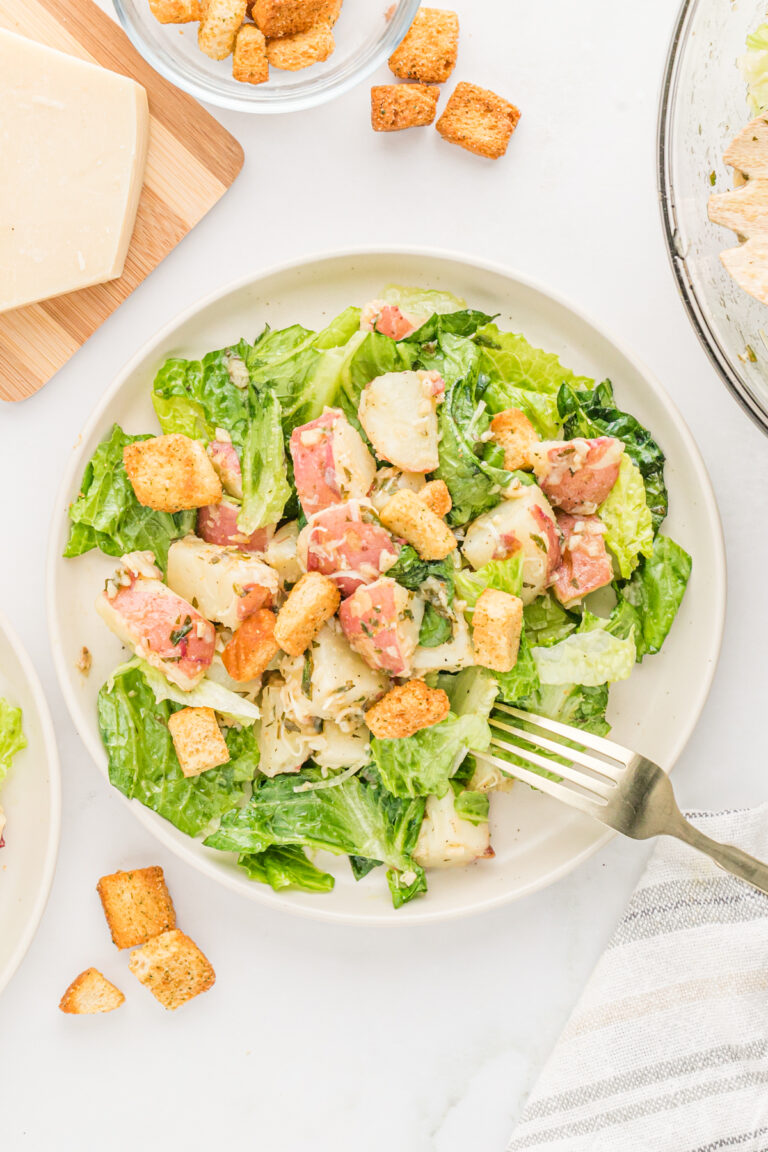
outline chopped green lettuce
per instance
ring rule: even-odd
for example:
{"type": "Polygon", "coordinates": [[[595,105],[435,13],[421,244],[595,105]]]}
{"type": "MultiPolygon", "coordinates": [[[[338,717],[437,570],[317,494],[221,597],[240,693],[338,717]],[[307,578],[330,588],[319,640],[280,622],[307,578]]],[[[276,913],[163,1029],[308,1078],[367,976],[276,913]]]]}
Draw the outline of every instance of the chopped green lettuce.
{"type": "Polygon", "coordinates": [[[156,374],[153,386],[152,401],[163,432],[167,434],[182,434],[193,439],[214,440],[218,428],[226,430],[236,445],[243,446],[250,418],[248,389],[249,375],[237,348],[227,348],[206,354],[200,361],[172,358],[166,360],[156,374]]]}
{"type": "Polygon", "coordinates": [[[532,651],[541,685],[558,685],[574,683],[585,686],[596,687],[604,683],[627,679],[631,674],[636,658],[636,648],[633,629],[625,639],[612,634],[597,617],[586,614],[590,622],[583,622],[579,630],[558,643],[549,647],[534,647],[532,651]]]}
{"type": "Polygon", "coordinates": [[[489,795],[485,792],[480,792],[462,788],[456,790],[454,806],[457,816],[476,825],[487,822],[489,818],[489,795]]]}
{"type": "Polygon", "coordinates": [[[580,621],[577,616],[567,611],[554,597],[550,591],[535,600],[524,608],[524,624],[526,634],[532,646],[544,647],[557,643],[576,630],[580,621]]]}
{"type": "Polygon", "coordinates": [[[386,864],[395,875],[391,879],[392,897],[401,903],[425,888],[423,874],[411,857],[424,814],[424,800],[403,801],[387,795],[379,785],[353,775],[334,788],[302,790],[302,785],[322,780],[320,770],[308,765],[300,773],[282,775],[260,781],[247,805],[226,815],[217,831],[206,839],[206,845],[222,850],[247,854],[263,852],[273,845],[292,845],[344,854],[386,864]]]}
{"type": "Polygon", "coordinates": [[[13,757],[28,745],[22,729],[22,709],[12,705],[7,699],[0,697],[0,785],[4,781],[12,765],[13,757]]]}
{"type": "Polygon", "coordinates": [[[510,473],[503,469],[503,454],[494,444],[481,440],[490,422],[484,403],[479,397],[479,388],[460,379],[449,388],[438,415],[440,437],[439,466],[434,476],[444,480],[451,494],[452,508],[448,518],[451,524],[461,526],[499,504],[501,490],[511,479],[510,473]]]}
{"type": "Polygon", "coordinates": [[[499,699],[509,703],[515,703],[529,696],[538,689],[540,682],[537,664],[525,631],[521,634],[517,660],[513,669],[508,672],[495,672],[494,675],[498,683],[499,699]]]}
{"type": "Polygon", "coordinates": [[[505,592],[509,594],[519,596],[522,587],[523,571],[523,554],[519,551],[505,560],[493,560],[479,569],[474,571],[468,567],[454,572],[454,581],[456,592],[470,607],[474,607],[482,592],[489,588],[505,592]]]}
{"type": "Polygon", "coordinates": [[[660,534],[656,537],[651,557],[642,559],[631,580],[618,589],[620,601],[634,609],[638,658],[660,651],[683,599],[692,567],[692,560],[688,553],[671,539],[660,534]]]}
{"type": "Polygon", "coordinates": [[[764,23],[748,36],[746,41],[747,53],[738,60],[738,65],[747,84],[747,101],[753,116],[759,115],[768,105],[768,23],[764,23]]]}
{"type": "Polygon", "coordinates": [[[448,292],[425,289],[420,287],[387,284],[376,298],[390,304],[396,305],[403,311],[418,315],[449,314],[466,308],[466,301],[448,292]]]}
{"type": "Polygon", "coordinates": [[[251,401],[251,416],[243,449],[242,464],[243,486],[243,502],[238,518],[238,529],[249,534],[264,526],[277,523],[282,517],[285,507],[292,495],[292,489],[288,480],[286,456],[281,421],[281,406],[274,392],[263,387],[253,394],[251,401]]]}
{"type": "Polygon", "coordinates": [[[637,566],[640,556],[650,556],[653,550],[654,530],[651,512],[646,500],[645,486],[639,468],[625,452],[621,460],[619,475],[610,493],[598,510],[600,516],[606,528],[605,543],[615,560],[622,579],[628,579],[637,566]]]}
{"type": "Polygon", "coordinates": [[[450,705],[451,712],[460,717],[468,715],[487,719],[497,694],[497,687],[494,675],[490,671],[479,666],[473,666],[456,673],[440,673],[437,678],[437,686],[447,693],[450,705]]]}
{"type": "Polygon", "coordinates": [[[64,557],[76,557],[97,547],[110,556],[120,556],[133,551],[152,551],[158,565],[165,571],[169,546],[173,540],[183,537],[194,529],[196,513],[192,511],[172,515],[142,506],[137,499],[123,464],[123,449],[127,444],[152,438],[148,435],[128,436],[118,425],[114,425],[109,437],[98,446],[85,470],[78,497],[69,508],[69,515],[72,525],[64,557]]]}
{"type": "Polygon", "coordinates": [[[246,784],[253,778],[255,742],[251,732],[251,747],[244,747],[245,738],[233,728],[225,737],[233,759],[221,767],[210,769],[195,777],[185,777],[179,764],[168,727],[168,717],[179,707],[167,700],[157,701],[140,668],[127,665],[101,688],[98,698],[98,723],[108,758],[110,782],[130,799],[136,799],[162,816],[188,835],[196,836],[208,830],[221,816],[244,803],[246,784]]]}
{"type": "Polygon", "coordinates": [[[246,872],[250,879],[270,885],[275,892],[289,888],[312,892],[327,892],[333,889],[335,881],[332,875],[317,868],[307,857],[302,848],[296,845],[273,845],[261,852],[241,854],[237,862],[246,872]]]}
{"type": "Polygon", "coordinates": [[[131,669],[138,669],[151,689],[158,703],[168,700],[183,707],[210,707],[223,716],[229,723],[246,725],[254,723],[260,716],[260,711],[257,705],[211,679],[203,678],[197,686],[189,690],[183,690],[171,682],[159,671],[139,658],[135,658],[129,662],[119,666],[112,675],[112,679],[131,669]]]}
{"type": "MultiPolygon", "coordinates": [[[[477,331],[476,340],[481,350],[481,370],[489,375],[491,382],[490,393],[494,395],[494,386],[500,384],[513,385],[531,392],[556,395],[563,383],[574,389],[589,389],[595,384],[592,379],[577,375],[562,365],[557,355],[534,347],[520,334],[501,332],[496,324],[489,324],[477,331]]],[[[496,410],[511,406],[503,403],[496,410]]]]}
{"type": "Polygon", "coordinates": [[[450,712],[446,719],[409,737],[398,739],[372,739],[371,754],[385,788],[397,797],[444,796],[451,779],[469,749],[483,751],[489,747],[490,733],[486,719],[476,715],[456,715],[450,712]]]}

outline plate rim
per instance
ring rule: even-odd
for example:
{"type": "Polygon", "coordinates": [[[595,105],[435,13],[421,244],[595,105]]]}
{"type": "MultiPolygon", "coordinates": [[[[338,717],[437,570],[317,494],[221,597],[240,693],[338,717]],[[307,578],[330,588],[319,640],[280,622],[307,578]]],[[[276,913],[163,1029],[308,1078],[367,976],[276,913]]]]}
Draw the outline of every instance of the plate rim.
{"type": "MultiPolygon", "coordinates": [[[[70,683],[59,632],[56,604],[56,568],[63,558],[59,554],[62,510],[66,510],[83,468],[82,447],[135,368],[180,327],[227,296],[275,276],[331,261],[402,257],[447,261],[501,277],[548,299],[565,310],[624,356],[674,422],[695,467],[699,495],[704,505],[717,558],[716,572],[709,573],[716,585],[717,617],[713,633],[712,658],[701,680],[689,721],[679,729],[666,769],[670,771],[691,738],[706,703],[719,662],[725,623],[727,595],[727,574],[723,527],[712,484],[699,448],[679,408],[644,362],[571,300],[533,278],[497,261],[474,257],[458,250],[418,245],[380,244],[336,247],[272,264],[256,273],[251,272],[209,292],[181,310],[147,339],[118,371],[88,417],[75,442],[57,490],[49,536],[46,563],[46,608],[50,641],[56,674],[70,717],[103,778],[109,784],[107,759],[102,745],[94,740],[90,731],[81,731],[75,694],[70,683]]],[[[192,848],[195,840],[179,842],[157,814],[119,793],[121,800],[130,807],[145,828],[169,850],[209,878],[251,900],[278,911],[325,922],[370,927],[407,927],[454,920],[494,909],[546,888],[579,867],[617,834],[608,828],[578,854],[513,891],[489,896],[469,906],[437,910],[423,909],[404,918],[395,916],[390,908],[380,912],[352,913],[334,910],[330,905],[307,908],[274,898],[277,894],[257,883],[246,889],[237,875],[222,874],[192,848]]]]}
{"type": "Polygon", "coordinates": [[[48,773],[51,818],[49,822],[42,877],[32,906],[32,910],[9,958],[0,970],[0,995],[5,990],[22,963],[37,932],[49,899],[55,874],[60,843],[62,798],[60,760],[55,731],[47,699],[36,669],[19,636],[4,612],[0,611],[0,632],[4,635],[18,662],[31,694],[41,729],[48,773]]]}

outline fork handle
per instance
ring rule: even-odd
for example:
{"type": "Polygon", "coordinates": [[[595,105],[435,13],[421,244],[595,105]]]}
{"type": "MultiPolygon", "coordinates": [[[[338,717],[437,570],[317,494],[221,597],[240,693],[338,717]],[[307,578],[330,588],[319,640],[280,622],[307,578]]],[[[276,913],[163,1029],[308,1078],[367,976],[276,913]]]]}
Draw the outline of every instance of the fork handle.
{"type": "Polygon", "coordinates": [[[764,863],[735,846],[721,843],[709,837],[682,817],[667,831],[707,855],[721,868],[745,881],[763,893],[768,893],[768,864],[764,863]]]}

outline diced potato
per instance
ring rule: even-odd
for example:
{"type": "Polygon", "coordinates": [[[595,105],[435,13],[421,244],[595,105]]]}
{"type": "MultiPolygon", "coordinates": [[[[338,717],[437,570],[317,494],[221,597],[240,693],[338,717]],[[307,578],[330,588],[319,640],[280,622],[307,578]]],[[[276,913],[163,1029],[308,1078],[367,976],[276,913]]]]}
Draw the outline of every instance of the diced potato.
{"type": "Polygon", "coordinates": [[[444,396],[444,383],[437,372],[405,371],[384,374],[370,382],[363,391],[358,411],[360,421],[378,456],[405,471],[423,473],[434,471],[439,465],[437,406],[444,396]]]}

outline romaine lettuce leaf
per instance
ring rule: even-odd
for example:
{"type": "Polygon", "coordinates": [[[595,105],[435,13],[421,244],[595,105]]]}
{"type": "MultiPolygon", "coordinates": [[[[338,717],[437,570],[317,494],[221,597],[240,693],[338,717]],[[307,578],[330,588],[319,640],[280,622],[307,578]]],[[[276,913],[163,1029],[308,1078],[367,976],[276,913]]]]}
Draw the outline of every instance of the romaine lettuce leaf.
{"type": "Polygon", "coordinates": [[[636,658],[636,648],[633,631],[625,639],[609,633],[598,617],[590,617],[590,623],[586,628],[584,622],[579,630],[558,643],[549,647],[534,647],[532,651],[541,685],[558,685],[574,683],[585,686],[596,687],[604,683],[627,679],[631,674],[636,658]]]}
{"type": "Polygon", "coordinates": [[[410,343],[429,343],[447,335],[451,335],[464,338],[472,336],[479,327],[486,325],[491,321],[492,317],[480,311],[464,309],[449,313],[432,315],[425,323],[407,338],[410,343]]]}
{"type": "Polygon", "coordinates": [[[13,757],[28,745],[22,729],[22,712],[21,708],[14,706],[6,699],[0,697],[0,785],[4,781],[12,764],[13,757]]]}
{"type": "Polygon", "coordinates": [[[645,486],[639,469],[625,451],[621,460],[619,475],[610,494],[597,511],[606,528],[605,543],[615,560],[622,579],[628,579],[637,566],[640,556],[651,556],[653,549],[654,531],[652,515],[647,503],[645,486]]]}
{"type": "Polygon", "coordinates": [[[170,543],[194,530],[196,511],[186,511],[172,515],[146,508],[138,502],[123,464],[123,448],[136,441],[149,439],[151,435],[129,436],[118,425],[114,425],[109,437],[98,446],[85,470],[78,497],[69,508],[69,515],[72,525],[64,557],[75,557],[97,547],[110,556],[121,556],[129,552],[148,550],[152,552],[159,566],[165,571],[170,543]]]}
{"type": "Polygon", "coordinates": [[[297,773],[262,779],[246,806],[225,816],[218,830],[204,841],[207,845],[222,850],[249,854],[263,852],[273,845],[292,845],[325,850],[388,865],[393,874],[391,881],[393,898],[401,902],[425,888],[423,874],[411,857],[423,816],[425,802],[420,799],[404,801],[388,795],[377,784],[354,776],[331,788],[302,790],[302,784],[319,782],[322,778],[319,769],[309,766],[297,773]]]}
{"type": "Polygon", "coordinates": [[[245,784],[253,778],[254,748],[243,747],[247,737],[232,729],[225,737],[233,759],[227,764],[188,778],[183,775],[168,728],[168,717],[179,707],[167,700],[158,703],[140,668],[127,666],[101,688],[98,698],[98,723],[108,758],[110,782],[129,798],[138,800],[190,836],[197,836],[206,830],[223,815],[243,803],[245,784]]]}
{"type": "Polygon", "coordinates": [[[199,361],[174,358],[167,359],[157,373],[153,385],[152,402],[164,434],[183,434],[193,439],[214,440],[217,427],[226,430],[239,448],[244,442],[250,418],[248,391],[248,373],[236,347],[210,352],[199,361]]]}
{"type": "Polygon", "coordinates": [[[484,394],[489,411],[494,414],[510,408],[517,408],[523,411],[541,438],[548,440],[556,440],[560,438],[562,426],[558,408],[556,395],[551,393],[537,393],[500,380],[496,381],[492,380],[484,394]]]}
{"type": "Polygon", "coordinates": [[[387,284],[376,298],[387,303],[397,305],[401,310],[418,315],[446,314],[456,312],[466,308],[466,301],[450,293],[413,286],[406,286],[394,284],[387,284]]]}
{"type": "Polygon", "coordinates": [[[449,698],[451,712],[460,717],[468,715],[487,719],[493,706],[497,693],[497,687],[494,675],[490,671],[479,666],[471,666],[455,674],[442,673],[437,676],[437,686],[446,692],[449,698]]]}
{"type": "Polygon", "coordinates": [[[642,559],[631,580],[618,589],[619,599],[634,610],[637,622],[636,635],[639,660],[645,655],[657,653],[661,648],[668,634],[683,598],[692,567],[692,560],[688,553],[671,539],[660,534],[656,538],[651,557],[642,559]]]}
{"type": "Polygon", "coordinates": [[[456,593],[469,607],[473,607],[484,590],[490,588],[519,596],[522,587],[523,571],[523,553],[519,551],[505,560],[493,560],[476,571],[469,568],[454,571],[454,582],[456,593]]]}
{"type": "Polygon", "coordinates": [[[257,705],[213,680],[203,678],[195,688],[185,691],[169,681],[163,674],[138,657],[116,668],[112,676],[112,680],[131,669],[138,669],[153,692],[158,703],[168,700],[183,707],[209,707],[215,710],[232,724],[251,725],[260,718],[260,711],[257,705]]]}
{"type": "Polygon", "coordinates": [[[281,420],[281,407],[275,393],[267,388],[258,388],[251,397],[251,416],[242,454],[243,500],[238,519],[238,529],[249,534],[260,528],[279,521],[292,494],[287,472],[287,462],[281,420]]]}
{"type": "Polygon", "coordinates": [[[524,623],[526,634],[532,646],[544,647],[558,642],[575,631],[579,623],[578,617],[567,611],[554,597],[550,591],[535,600],[524,608],[524,623]]]}
{"type": "MultiPolygon", "coordinates": [[[[595,384],[592,379],[577,375],[562,365],[557,355],[534,347],[521,335],[501,332],[495,324],[489,324],[477,331],[476,340],[480,348],[480,369],[490,377],[491,386],[501,384],[512,385],[536,393],[548,393],[556,396],[561,386],[565,383],[574,389],[589,389],[595,384]]],[[[510,405],[502,403],[500,409],[510,405]]]]}
{"type": "Polygon", "coordinates": [[[462,788],[456,790],[454,805],[457,816],[476,825],[487,822],[489,817],[489,797],[487,793],[462,788]]]}
{"type": "Polygon", "coordinates": [[[261,852],[241,854],[237,862],[246,872],[250,879],[269,885],[276,891],[292,888],[310,892],[327,892],[333,889],[335,882],[332,875],[317,868],[307,857],[305,853],[300,847],[293,845],[273,845],[261,852]]]}
{"type": "Polygon", "coordinates": [[[385,788],[397,797],[444,796],[451,779],[468,749],[482,751],[489,747],[490,733],[486,720],[480,716],[467,714],[460,716],[450,713],[446,719],[409,737],[400,739],[372,739],[371,754],[385,788]]]}
{"type": "Polygon", "coordinates": [[[668,512],[668,497],[664,477],[665,455],[649,432],[631,415],[616,408],[610,381],[604,381],[592,391],[579,393],[564,384],[558,395],[558,407],[564,423],[564,436],[569,439],[579,436],[589,438],[603,435],[614,436],[624,443],[626,451],[640,470],[645,485],[646,499],[652,515],[655,532],[668,512]]]}
{"type": "Polygon", "coordinates": [[[537,665],[525,631],[521,635],[517,661],[513,669],[508,672],[493,672],[498,683],[499,699],[509,703],[516,703],[529,696],[539,688],[540,682],[537,665]]]}
{"type": "Polygon", "coordinates": [[[457,526],[463,525],[499,503],[501,490],[511,479],[510,473],[502,469],[503,453],[497,450],[497,446],[481,440],[490,423],[484,404],[478,397],[479,388],[461,379],[449,387],[445,398],[438,411],[440,437],[439,466],[434,476],[444,480],[451,494],[452,508],[448,518],[450,523],[457,526]]]}

